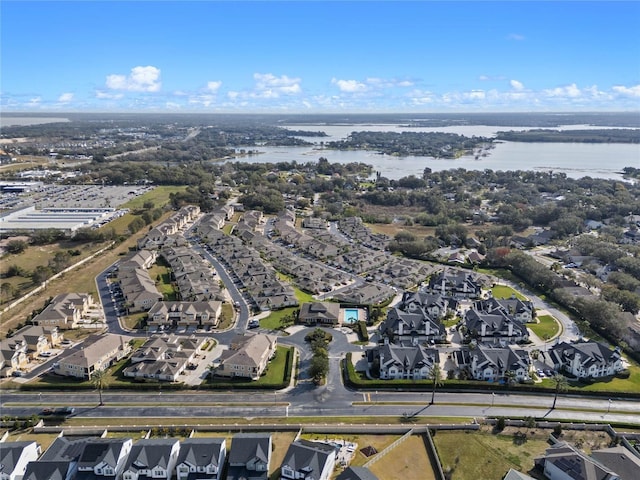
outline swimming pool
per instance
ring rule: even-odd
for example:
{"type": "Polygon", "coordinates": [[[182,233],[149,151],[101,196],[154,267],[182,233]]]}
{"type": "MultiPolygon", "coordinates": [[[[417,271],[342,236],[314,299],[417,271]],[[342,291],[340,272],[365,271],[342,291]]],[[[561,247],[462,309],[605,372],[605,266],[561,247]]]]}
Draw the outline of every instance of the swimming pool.
{"type": "Polygon", "coordinates": [[[358,321],[358,309],[345,309],[344,314],[344,322],[342,323],[348,324],[357,323],[358,321]]]}

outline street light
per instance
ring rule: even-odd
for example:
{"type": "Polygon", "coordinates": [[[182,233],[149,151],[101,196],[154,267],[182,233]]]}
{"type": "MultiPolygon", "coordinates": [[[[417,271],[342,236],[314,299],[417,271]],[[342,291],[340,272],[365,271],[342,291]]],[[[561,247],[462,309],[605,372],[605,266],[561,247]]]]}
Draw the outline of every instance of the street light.
{"type": "Polygon", "coordinates": [[[492,407],[494,406],[495,398],[495,392],[492,392],[492,401],[491,405],[492,407]]]}
{"type": "Polygon", "coordinates": [[[607,413],[609,413],[611,408],[612,399],[608,399],[608,408],[607,413]]]}

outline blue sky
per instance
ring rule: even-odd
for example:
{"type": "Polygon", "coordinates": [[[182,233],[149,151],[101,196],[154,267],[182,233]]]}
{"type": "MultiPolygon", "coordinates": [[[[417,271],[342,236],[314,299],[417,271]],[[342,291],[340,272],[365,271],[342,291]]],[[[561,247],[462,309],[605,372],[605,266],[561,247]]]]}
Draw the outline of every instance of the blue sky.
{"type": "Polygon", "coordinates": [[[640,110],[640,2],[586,2],[390,1],[229,1],[39,2],[4,0],[0,3],[0,90],[2,111],[164,111],[187,112],[419,112],[640,110]]]}

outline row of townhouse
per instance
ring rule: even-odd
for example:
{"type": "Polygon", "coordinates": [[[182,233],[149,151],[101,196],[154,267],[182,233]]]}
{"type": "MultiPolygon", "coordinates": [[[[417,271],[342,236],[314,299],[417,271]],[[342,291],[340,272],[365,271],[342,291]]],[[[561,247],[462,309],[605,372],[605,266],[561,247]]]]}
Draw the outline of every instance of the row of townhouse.
{"type": "Polygon", "coordinates": [[[242,286],[257,308],[264,311],[299,305],[293,289],[287,282],[278,280],[276,271],[270,265],[266,264],[256,250],[243,244],[239,238],[227,235],[223,231],[209,231],[205,238],[201,237],[208,244],[208,248],[214,256],[224,263],[231,273],[242,286]]]}
{"type": "Polygon", "coordinates": [[[59,345],[63,338],[57,326],[43,327],[45,326],[32,325],[20,329],[11,336],[0,341],[0,377],[7,377],[12,375],[16,372],[27,367],[31,361],[35,360],[41,354],[59,345]]]}
{"type": "Polygon", "coordinates": [[[330,291],[334,288],[347,283],[351,280],[350,276],[335,269],[329,268],[322,263],[309,260],[298,255],[286,248],[274,243],[264,240],[261,242],[254,242],[254,247],[258,249],[265,259],[272,263],[277,270],[291,276],[293,282],[301,289],[316,294],[330,291]]]}
{"type": "Polygon", "coordinates": [[[179,377],[194,361],[196,357],[208,340],[203,337],[180,337],[173,335],[164,335],[150,337],[144,344],[131,354],[130,361],[131,365],[123,369],[123,375],[130,378],[149,379],[174,382],[178,381],[179,377]]]}
{"type": "Polygon", "coordinates": [[[83,342],[75,347],[65,355],[60,357],[53,365],[54,372],[60,375],[68,376],[87,380],[91,378],[92,374],[96,371],[105,370],[110,367],[113,363],[125,358],[131,351],[130,338],[119,335],[106,333],[104,334],[95,334],[90,336],[83,342]]]}
{"type": "Polygon", "coordinates": [[[338,226],[342,233],[357,243],[376,250],[386,250],[391,239],[391,238],[383,234],[374,234],[364,223],[361,217],[347,217],[339,221],[338,226]]]}
{"type": "Polygon", "coordinates": [[[157,258],[157,250],[141,250],[131,254],[125,259],[118,264],[117,277],[124,297],[125,303],[129,312],[139,312],[148,311],[156,302],[161,301],[163,297],[156,287],[154,281],[149,275],[148,270],[155,262],[157,258]]]}
{"type": "MultiPolygon", "coordinates": [[[[274,447],[270,433],[238,433],[231,438],[231,446],[227,452],[227,439],[218,437],[177,439],[173,438],[157,439],[145,438],[134,442],[129,438],[84,437],[72,439],[62,436],[57,438],[42,455],[39,444],[33,441],[0,443],[0,461],[3,466],[1,480],[100,480],[110,478],[116,480],[169,479],[186,480],[268,480],[274,447]]],[[[329,480],[334,473],[340,445],[302,440],[292,441],[284,455],[277,478],[284,480],[329,480]]],[[[364,467],[354,467],[344,470],[336,480],[377,480],[376,476],[364,467]]]]}
{"type": "Polygon", "coordinates": [[[207,301],[211,300],[224,301],[224,295],[214,268],[199,255],[195,254],[192,249],[185,247],[169,247],[161,250],[160,254],[170,266],[171,270],[172,279],[175,283],[181,299],[188,301],[207,301]]]}
{"type": "Polygon", "coordinates": [[[190,327],[198,329],[207,328],[217,328],[222,310],[222,302],[218,301],[159,301],[152,306],[148,313],[147,324],[151,329],[181,327],[190,327]]]}
{"type": "MultiPolygon", "coordinates": [[[[515,381],[522,382],[531,380],[532,362],[528,351],[511,346],[503,347],[484,346],[480,345],[474,348],[461,348],[448,353],[453,364],[454,372],[458,377],[490,382],[503,381],[510,377],[515,381]]],[[[416,380],[430,378],[433,366],[441,364],[438,349],[419,344],[401,345],[386,343],[366,350],[369,372],[377,373],[380,379],[412,379],[416,380]]],[[[591,341],[568,344],[563,342],[551,348],[549,353],[554,370],[580,378],[589,377],[595,378],[612,375],[624,369],[624,365],[618,348],[612,350],[604,345],[591,341]]]]}
{"type": "Polygon", "coordinates": [[[314,257],[320,260],[325,260],[336,257],[344,249],[337,246],[334,242],[330,243],[326,242],[300,231],[296,230],[294,226],[284,221],[279,218],[274,227],[279,231],[280,240],[284,243],[294,245],[298,250],[314,257]]]}
{"type": "Polygon", "coordinates": [[[32,320],[32,324],[45,327],[56,327],[62,330],[77,328],[79,323],[83,317],[94,304],[93,298],[90,294],[84,293],[66,293],[55,296],[47,306],[38,314],[32,320]]]}
{"type": "Polygon", "coordinates": [[[194,221],[200,214],[200,208],[196,205],[188,205],[181,208],[169,218],[151,229],[143,238],[138,241],[137,245],[140,250],[146,249],[151,250],[158,249],[167,246],[185,245],[185,240],[183,236],[177,234],[182,230],[190,223],[194,221]]]}

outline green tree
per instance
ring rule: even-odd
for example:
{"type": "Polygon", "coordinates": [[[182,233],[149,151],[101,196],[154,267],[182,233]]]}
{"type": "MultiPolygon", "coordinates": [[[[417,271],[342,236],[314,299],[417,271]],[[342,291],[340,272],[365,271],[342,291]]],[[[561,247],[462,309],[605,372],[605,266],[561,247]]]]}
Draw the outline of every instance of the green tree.
{"type": "Polygon", "coordinates": [[[99,396],[99,404],[100,406],[104,405],[102,396],[102,392],[104,388],[106,388],[109,375],[108,370],[97,369],[93,372],[90,379],[92,385],[98,390],[99,396]]]}
{"type": "Polygon", "coordinates": [[[568,383],[566,377],[560,374],[556,374],[551,378],[554,384],[555,390],[554,400],[551,409],[555,409],[556,404],[559,393],[568,390],[568,383]]]}
{"type": "Polygon", "coordinates": [[[430,405],[433,405],[435,402],[435,397],[436,387],[442,385],[442,372],[439,364],[434,364],[429,371],[429,375],[432,381],[432,395],[430,405]]]}

